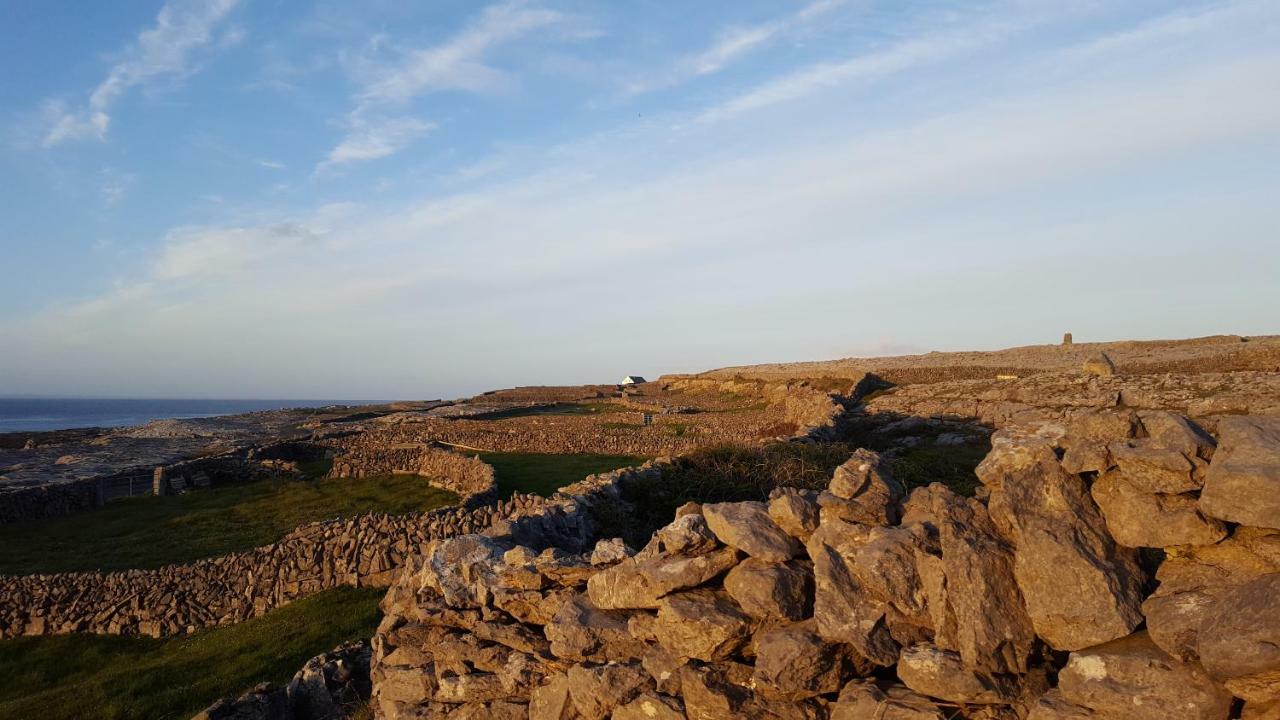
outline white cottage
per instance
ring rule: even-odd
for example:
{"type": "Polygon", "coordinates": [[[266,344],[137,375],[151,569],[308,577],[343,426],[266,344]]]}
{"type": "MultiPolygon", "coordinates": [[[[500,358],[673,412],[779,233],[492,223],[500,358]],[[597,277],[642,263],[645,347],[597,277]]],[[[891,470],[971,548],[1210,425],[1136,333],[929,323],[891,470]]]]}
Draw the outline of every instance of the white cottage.
{"type": "Polygon", "coordinates": [[[636,384],[645,383],[646,381],[642,376],[634,375],[629,375],[624,377],[621,383],[623,385],[632,385],[636,384]]]}

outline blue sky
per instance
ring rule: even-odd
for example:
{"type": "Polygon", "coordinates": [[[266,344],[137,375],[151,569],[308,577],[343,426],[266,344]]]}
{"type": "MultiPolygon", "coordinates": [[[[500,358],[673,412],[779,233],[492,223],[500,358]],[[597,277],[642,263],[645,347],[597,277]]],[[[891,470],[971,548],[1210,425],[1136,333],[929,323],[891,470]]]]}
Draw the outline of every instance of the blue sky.
{"type": "Polygon", "coordinates": [[[0,268],[0,393],[118,396],[317,397],[447,397],[510,384],[587,382],[744,363],[1054,342],[1067,329],[1080,340],[1275,332],[1280,293],[1280,7],[1274,2],[782,2],[287,2],[267,0],[172,0],[123,3],[10,3],[0,10],[0,268]]]}

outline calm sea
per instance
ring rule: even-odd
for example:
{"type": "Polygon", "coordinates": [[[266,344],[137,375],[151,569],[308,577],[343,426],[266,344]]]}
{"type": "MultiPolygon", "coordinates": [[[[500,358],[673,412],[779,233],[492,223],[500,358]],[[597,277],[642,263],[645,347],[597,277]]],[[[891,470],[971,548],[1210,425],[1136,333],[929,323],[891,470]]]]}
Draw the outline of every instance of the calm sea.
{"type": "Polygon", "coordinates": [[[334,404],[348,404],[335,401],[319,400],[213,400],[183,399],[177,400],[135,399],[0,398],[0,433],[20,431],[37,431],[89,427],[109,427],[141,425],[156,419],[205,417],[293,407],[317,407],[334,404]]]}

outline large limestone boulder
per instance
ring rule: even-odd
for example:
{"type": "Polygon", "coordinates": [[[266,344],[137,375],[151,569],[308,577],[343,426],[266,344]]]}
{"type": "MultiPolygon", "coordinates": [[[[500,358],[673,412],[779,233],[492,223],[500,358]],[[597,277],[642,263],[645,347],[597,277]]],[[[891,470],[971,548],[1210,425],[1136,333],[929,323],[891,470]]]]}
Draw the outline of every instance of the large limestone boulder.
{"type": "Polygon", "coordinates": [[[652,689],[652,681],[646,672],[637,664],[608,663],[600,666],[573,665],[567,673],[568,693],[579,716],[584,720],[603,720],[612,715],[614,709],[634,699],[643,691],[652,689]]]}
{"type": "Polygon", "coordinates": [[[721,548],[708,553],[689,557],[677,555],[669,556],[628,558],[613,566],[590,577],[587,586],[592,603],[600,609],[657,609],[662,597],[676,591],[696,587],[722,574],[737,564],[740,556],[734,548],[721,548]]]}
{"type": "Polygon", "coordinates": [[[752,558],[748,558],[728,572],[724,579],[724,587],[729,596],[749,615],[758,620],[770,622],[804,619],[812,613],[812,574],[793,560],[791,564],[769,563],[752,558]]]}
{"type": "Polygon", "coordinates": [[[1133,485],[1122,472],[1109,472],[1096,479],[1091,488],[1091,495],[1104,516],[1108,530],[1118,543],[1126,547],[1167,547],[1179,545],[1210,545],[1224,538],[1228,531],[1220,521],[1202,516],[1196,497],[1188,494],[1168,494],[1147,492],[1133,485]]]}
{"type": "Polygon", "coordinates": [[[811,623],[803,623],[783,627],[758,634],[755,640],[755,658],[754,684],[759,691],[774,697],[797,700],[835,692],[840,689],[847,661],[847,652],[842,645],[825,642],[811,628],[811,623]]]}
{"type": "Polygon", "coordinates": [[[1280,530],[1237,527],[1229,538],[1215,545],[1168,548],[1166,559],[1155,574],[1160,586],[1142,605],[1151,639],[1167,653],[1185,661],[1197,659],[1201,627],[1213,619],[1218,600],[1236,588],[1264,575],[1280,572],[1280,530]]]}
{"type": "Polygon", "coordinates": [[[758,502],[704,504],[702,511],[711,530],[722,543],[761,560],[772,562],[784,562],[793,558],[802,552],[803,547],[798,540],[787,533],[772,520],[765,504],[758,502]]]}
{"type": "Polygon", "coordinates": [[[1073,652],[1058,677],[1060,696],[1065,702],[1090,710],[1099,718],[1126,718],[1132,720],[1227,720],[1232,704],[1232,696],[1197,665],[1179,662],[1159,649],[1143,631],[1097,646],[1073,652]]]}
{"type": "Polygon", "coordinates": [[[813,562],[815,583],[814,614],[818,634],[827,640],[848,643],[864,658],[881,665],[889,665],[896,661],[898,646],[891,636],[886,622],[887,604],[870,593],[858,579],[853,569],[858,551],[869,540],[870,528],[836,519],[826,519],[807,542],[808,553],[813,562]]]}
{"type": "Polygon", "coordinates": [[[1037,634],[1057,650],[1076,650],[1128,635],[1143,620],[1139,610],[1143,578],[1132,551],[1118,546],[1106,529],[1105,522],[1081,478],[1062,469],[1050,440],[1022,430],[1002,430],[993,435],[993,449],[977,469],[978,476],[990,490],[989,508],[993,519],[1014,547],[1014,573],[1037,634]]]}
{"type": "Polygon", "coordinates": [[[916,557],[937,646],[958,652],[967,667],[998,673],[1021,673],[1027,671],[1027,661],[1035,641],[1031,618],[1026,611],[1014,572],[1014,552],[999,535],[985,507],[978,501],[962,497],[936,483],[915,491],[904,508],[904,526],[915,524],[934,529],[938,538],[937,554],[921,553],[916,557]]]}
{"type": "Polygon", "coordinates": [[[588,597],[577,596],[562,605],[551,621],[543,629],[549,643],[551,652],[558,657],[574,660],[592,660],[600,662],[629,660],[637,658],[643,653],[643,645],[632,637],[628,628],[627,616],[619,612],[599,609],[593,605],[588,597]]]}
{"type": "Polygon", "coordinates": [[[1200,499],[1201,509],[1209,516],[1248,526],[1271,528],[1280,528],[1280,416],[1252,417],[1226,417],[1218,423],[1219,446],[1207,471],[1200,499]]]}
{"type": "Polygon", "coordinates": [[[973,704],[1004,704],[1012,702],[1017,694],[1016,686],[1009,676],[994,676],[973,670],[965,666],[958,653],[941,649],[929,643],[923,643],[903,649],[897,668],[898,676],[907,687],[922,694],[956,703],[973,704]]]}
{"type": "Polygon", "coordinates": [[[708,590],[694,590],[667,595],[661,602],[653,630],[659,643],[674,656],[700,660],[708,662],[724,660],[741,648],[749,640],[751,632],[751,619],[726,595],[708,590]]]}
{"type": "Polygon", "coordinates": [[[1258,704],[1280,702],[1280,573],[1273,572],[1225,592],[1207,614],[1198,637],[1200,658],[1210,675],[1225,682],[1227,688],[1237,696],[1258,704]]]}

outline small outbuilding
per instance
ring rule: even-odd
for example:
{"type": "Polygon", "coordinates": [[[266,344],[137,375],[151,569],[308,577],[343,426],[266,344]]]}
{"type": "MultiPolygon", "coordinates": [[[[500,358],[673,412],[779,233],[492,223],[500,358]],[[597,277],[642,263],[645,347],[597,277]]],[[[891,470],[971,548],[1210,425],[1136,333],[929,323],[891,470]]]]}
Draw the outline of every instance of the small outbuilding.
{"type": "Polygon", "coordinates": [[[629,375],[624,377],[621,383],[623,385],[631,385],[644,383],[647,381],[642,376],[634,375],[629,375]]]}

